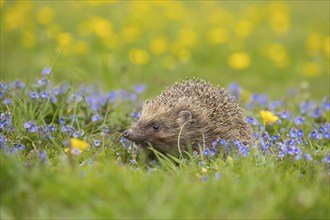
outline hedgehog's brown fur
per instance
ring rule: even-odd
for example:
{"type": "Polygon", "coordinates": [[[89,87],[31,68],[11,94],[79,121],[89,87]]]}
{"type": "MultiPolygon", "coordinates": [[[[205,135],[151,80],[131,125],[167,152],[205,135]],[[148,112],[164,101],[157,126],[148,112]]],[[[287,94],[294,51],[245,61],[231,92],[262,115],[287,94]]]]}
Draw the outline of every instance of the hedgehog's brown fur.
{"type": "Polygon", "coordinates": [[[148,100],[143,104],[141,116],[137,122],[128,130],[124,131],[124,137],[134,142],[142,147],[152,146],[160,152],[177,156],[181,150],[186,150],[189,145],[194,148],[205,147],[210,147],[215,140],[220,139],[231,140],[235,139],[247,143],[252,141],[251,130],[245,121],[245,117],[238,104],[234,98],[230,97],[224,89],[201,80],[194,79],[178,82],[155,98],[148,100]]]}

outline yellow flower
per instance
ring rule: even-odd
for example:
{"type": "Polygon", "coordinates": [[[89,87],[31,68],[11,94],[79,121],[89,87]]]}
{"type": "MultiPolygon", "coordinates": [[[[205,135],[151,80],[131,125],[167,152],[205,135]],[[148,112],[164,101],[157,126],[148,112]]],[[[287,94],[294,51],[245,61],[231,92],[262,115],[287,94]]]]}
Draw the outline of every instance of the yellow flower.
{"type": "Polygon", "coordinates": [[[327,57],[330,57],[330,36],[326,36],[328,37],[325,37],[323,47],[324,52],[327,57]]]}
{"type": "Polygon", "coordinates": [[[228,31],[226,29],[222,28],[213,28],[215,29],[211,29],[207,34],[208,40],[211,44],[220,44],[224,43],[228,41],[228,31]]]}
{"type": "Polygon", "coordinates": [[[229,56],[228,61],[229,66],[234,69],[246,69],[250,64],[251,63],[249,54],[248,54],[245,52],[236,52],[229,56]]]}
{"type": "Polygon", "coordinates": [[[243,36],[248,36],[251,32],[252,26],[251,22],[247,20],[242,20],[238,22],[235,27],[235,32],[239,35],[245,37],[243,36]]]}
{"type": "Polygon", "coordinates": [[[264,122],[264,124],[269,123],[273,123],[277,121],[278,119],[279,118],[275,115],[273,115],[273,113],[269,111],[260,111],[260,115],[264,122]]]}
{"type": "Polygon", "coordinates": [[[129,51],[129,60],[133,63],[140,65],[146,64],[149,60],[149,55],[146,50],[140,49],[133,49],[129,51]]]}
{"type": "Polygon", "coordinates": [[[66,148],[63,150],[67,153],[74,154],[80,154],[84,151],[89,147],[89,144],[85,141],[74,138],[71,138],[70,141],[70,148],[66,148]]]}
{"type": "Polygon", "coordinates": [[[197,41],[197,34],[194,30],[190,29],[182,29],[181,31],[180,29],[178,41],[183,45],[188,47],[192,47],[196,45],[197,41]]]}
{"type": "Polygon", "coordinates": [[[133,26],[130,26],[122,28],[121,33],[122,37],[125,42],[131,43],[137,40],[140,34],[140,29],[137,27],[133,26]]]}
{"type": "Polygon", "coordinates": [[[323,38],[321,34],[316,32],[313,32],[309,34],[305,41],[305,47],[308,53],[312,55],[314,55],[318,53],[322,47],[322,42],[323,38]]]}
{"type": "Polygon", "coordinates": [[[110,36],[112,33],[112,25],[109,21],[104,18],[98,16],[94,16],[89,22],[89,27],[93,32],[95,35],[101,38],[105,38],[110,36]]]}
{"type": "Polygon", "coordinates": [[[60,46],[67,46],[71,44],[72,40],[73,37],[72,37],[71,33],[65,32],[60,33],[57,37],[57,41],[60,46]]]}
{"type": "Polygon", "coordinates": [[[303,64],[303,71],[306,76],[308,76],[312,77],[320,75],[320,65],[318,63],[314,62],[307,62],[303,64]]]}
{"type": "Polygon", "coordinates": [[[156,38],[151,41],[150,46],[151,51],[155,54],[163,54],[167,49],[167,42],[165,38],[159,37],[161,38],[156,38]]]}
{"type": "Polygon", "coordinates": [[[289,57],[287,52],[284,46],[280,44],[274,44],[270,47],[269,52],[269,56],[271,60],[272,60],[275,66],[280,67],[284,67],[288,65],[289,63],[289,57]]]}
{"type": "Polygon", "coordinates": [[[38,11],[37,15],[37,19],[39,23],[46,25],[52,22],[54,18],[55,12],[54,14],[54,10],[50,7],[46,6],[44,7],[43,7],[38,11]]]}
{"type": "Polygon", "coordinates": [[[89,44],[88,46],[87,42],[83,41],[77,41],[74,46],[74,52],[81,55],[87,54],[87,53],[89,49],[89,44]]]}
{"type": "Polygon", "coordinates": [[[290,18],[290,13],[288,5],[285,3],[271,3],[269,7],[269,21],[271,26],[273,30],[280,33],[284,33],[289,31],[291,23],[290,18]]]}

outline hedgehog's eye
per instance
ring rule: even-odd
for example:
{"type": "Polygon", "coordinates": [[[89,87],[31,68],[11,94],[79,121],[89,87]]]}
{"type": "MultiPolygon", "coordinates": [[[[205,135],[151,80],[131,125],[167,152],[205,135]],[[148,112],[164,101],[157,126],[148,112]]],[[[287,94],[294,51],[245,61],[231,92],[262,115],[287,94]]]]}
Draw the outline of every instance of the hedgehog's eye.
{"type": "Polygon", "coordinates": [[[152,127],[154,131],[159,131],[160,127],[158,124],[153,124],[152,127]]]}

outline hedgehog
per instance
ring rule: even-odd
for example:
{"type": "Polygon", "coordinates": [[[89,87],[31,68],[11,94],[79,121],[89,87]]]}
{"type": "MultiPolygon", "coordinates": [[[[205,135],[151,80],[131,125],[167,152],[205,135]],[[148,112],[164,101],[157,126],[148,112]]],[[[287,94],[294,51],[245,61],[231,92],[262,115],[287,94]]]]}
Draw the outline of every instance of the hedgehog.
{"type": "Polygon", "coordinates": [[[146,149],[151,146],[159,152],[164,154],[168,154],[176,157],[180,155],[182,151],[187,151],[189,148],[194,150],[210,148],[213,142],[220,139],[227,140],[238,140],[248,145],[252,140],[252,130],[245,120],[245,116],[236,99],[228,94],[224,89],[219,86],[215,86],[201,79],[191,79],[178,82],[155,97],[144,102],[142,106],[142,110],[139,119],[134,123],[132,127],[123,132],[123,137],[133,142],[140,148],[146,149]]]}

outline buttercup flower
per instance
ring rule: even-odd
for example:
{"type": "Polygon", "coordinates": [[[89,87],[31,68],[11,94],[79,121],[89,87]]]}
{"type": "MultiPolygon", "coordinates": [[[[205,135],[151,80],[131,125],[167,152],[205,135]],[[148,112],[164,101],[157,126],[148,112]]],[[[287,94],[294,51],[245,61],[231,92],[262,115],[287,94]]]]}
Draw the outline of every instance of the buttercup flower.
{"type": "Polygon", "coordinates": [[[269,111],[260,111],[260,115],[262,118],[264,122],[264,124],[268,123],[272,123],[276,122],[279,118],[275,115],[273,115],[273,113],[269,111]]]}

